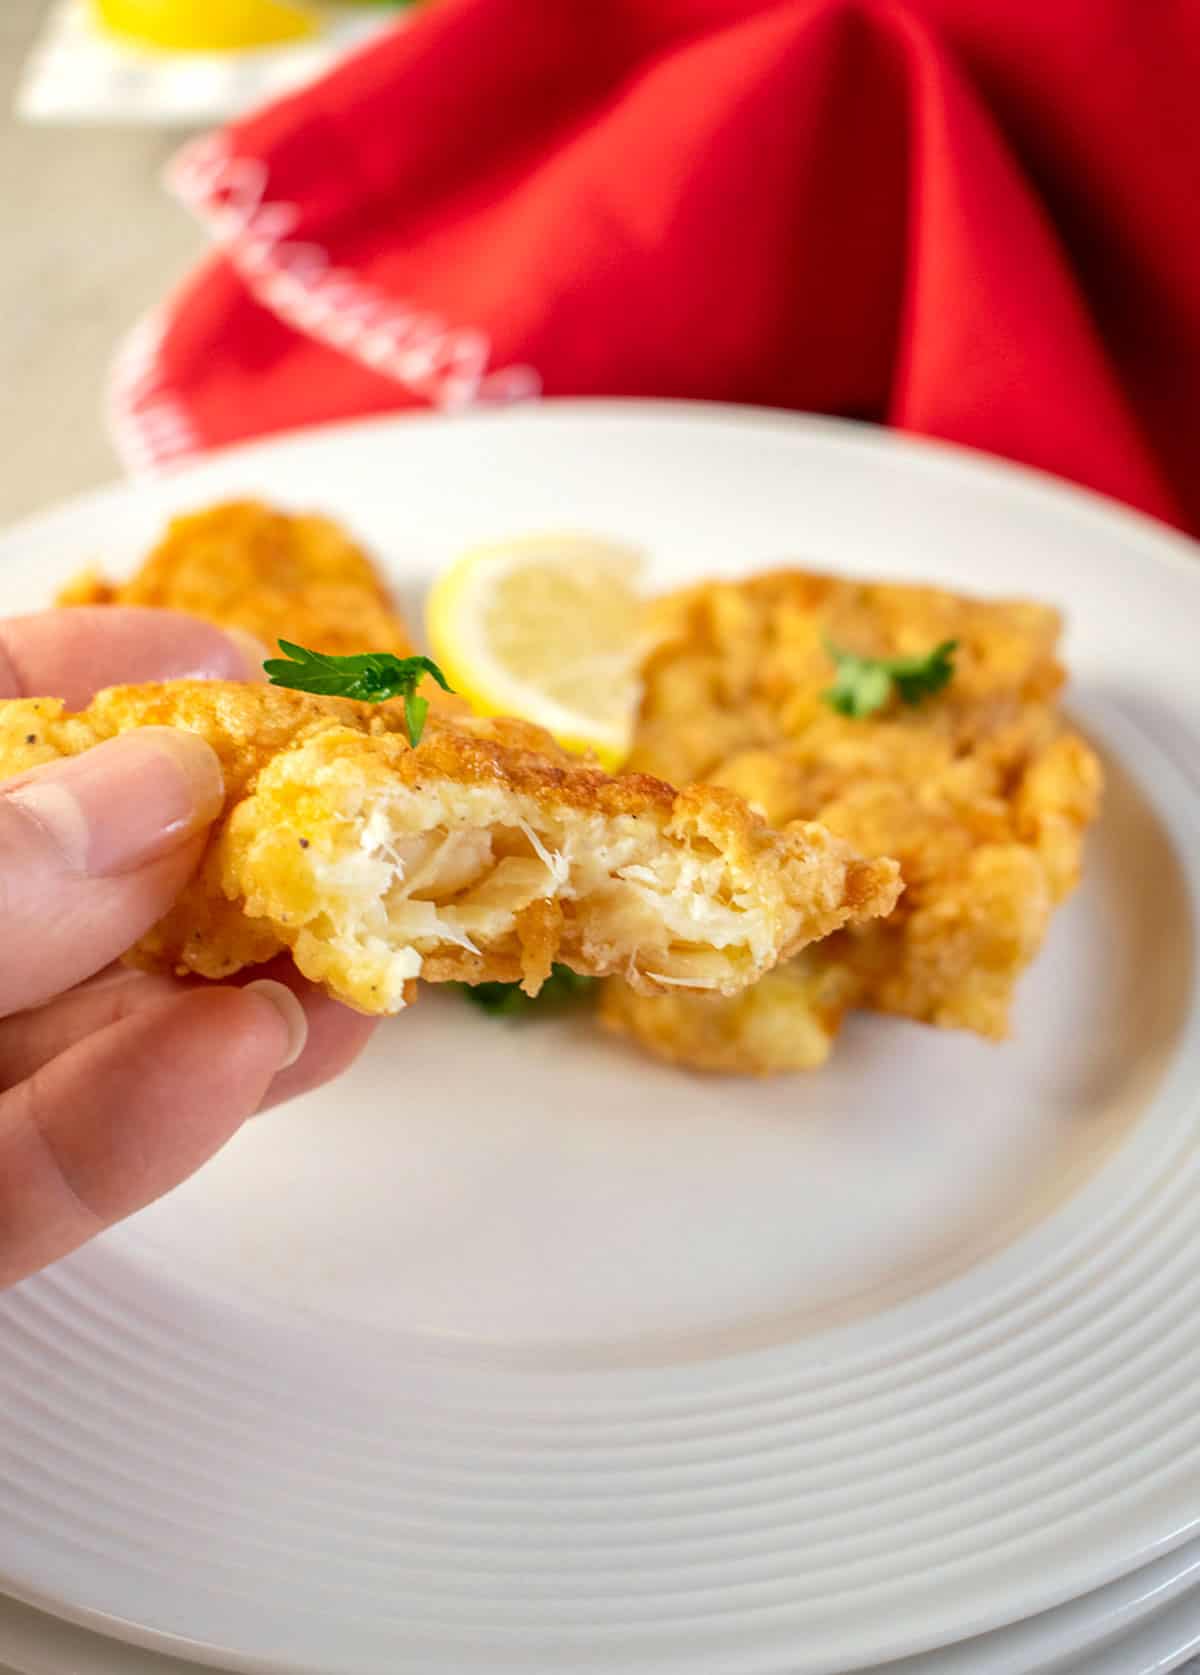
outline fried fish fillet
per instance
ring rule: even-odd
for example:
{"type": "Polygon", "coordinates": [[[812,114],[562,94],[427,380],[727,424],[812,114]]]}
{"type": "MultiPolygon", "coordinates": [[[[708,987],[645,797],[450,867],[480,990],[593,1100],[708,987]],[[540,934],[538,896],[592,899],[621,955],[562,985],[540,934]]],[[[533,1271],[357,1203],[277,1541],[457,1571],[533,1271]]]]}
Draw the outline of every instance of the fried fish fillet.
{"type": "Polygon", "coordinates": [[[633,989],[652,994],[683,988],[733,993],[813,939],[892,908],[900,885],[894,861],[860,861],[846,843],[812,823],[777,833],[728,790],[697,788],[680,792],[646,775],[611,778],[562,751],[542,729],[506,719],[458,721],[431,715],[421,745],[412,749],[397,711],[254,685],[188,681],[108,690],[77,716],[51,698],[0,703],[0,776],[9,776],[142,725],[183,727],[208,739],[222,761],[227,798],[198,874],[174,908],[134,952],[137,963],[220,979],[289,949],[301,971],[362,1012],[394,1013],[411,997],[412,980],[519,981],[534,994],[556,960],[592,976],[621,972],[633,989]]]}
{"type": "Polygon", "coordinates": [[[313,650],[336,656],[372,651],[408,656],[413,650],[408,632],[366,554],[333,522],[317,515],[289,515],[254,502],[232,502],[173,520],[165,536],[128,583],[112,585],[96,572],[84,573],[59,594],[59,605],[120,604],[170,609],[194,615],[224,628],[240,628],[273,649],[280,634],[313,650]]]}
{"type": "Polygon", "coordinates": [[[602,1017],[662,1057],[698,1068],[755,1074],[817,1066],[827,1057],[845,1011],[862,1006],[999,1039],[1005,1034],[1016,979],[1038,951],[1052,913],[1078,880],[1084,832],[1098,811],[1102,769],[1087,743],[1064,726],[1055,704],[1065,673],[1055,654],[1061,619],[1048,607],[1026,602],[989,602],[925,587],[865,583],[798,571],[779,571],[743,582],[702,585],[661,601],[656,645],[644,670],[644,694],[632,767],[685,780],[702,779],[735,790],[777,827],[797,819],[821,821],[864,855],[897,857],[906,889],[887,920],[844,930],[733,998],[639,995],[615,980],[604,987],[602,1017]],[[821,699],[833,676],[828,642],[867,656],[922,655],[948,638],[958,641],[955,678],[938,696],[859,720],[838,715],[821,699]]]}

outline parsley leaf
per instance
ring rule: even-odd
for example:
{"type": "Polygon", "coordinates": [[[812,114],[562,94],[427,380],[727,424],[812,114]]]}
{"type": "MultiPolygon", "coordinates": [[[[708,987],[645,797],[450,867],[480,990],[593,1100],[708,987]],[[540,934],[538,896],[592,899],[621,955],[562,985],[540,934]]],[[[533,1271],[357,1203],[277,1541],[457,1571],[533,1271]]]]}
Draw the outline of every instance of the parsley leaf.
{"type": "Polygon", "coordinates": [[[895,695],[907,705],[913,705],[943,689],[953,677],[956,640],[939,643],[928,654],[890,658],[862,657],[826,641],[826,648],[835,665],[834,683],[821,694],[824,701],[839,714],[856,719],[864,718],[886,707],[895,695]]]}
{"type": "Polygon", "coordinates": [[[455,984],[469,1002],[493,1017],[515,1017],[526,1016],[535,1011],[544,1014],[561,1010],[577,1001],[592,989],[596,979],[576,973],[566,966],[554,964],[550,975],[536,997],[528,997],[517,983],[486,982],[477,985],[455,984]]]}
{"type": "Polygon", "coordinates": [[[429,706],[428,701],[415,695],[417,686],[427,674],[447,692],[453,691],[436,663],[424,656],[401,658],[383,652],[338,657],[319,653],[281,639],[278,643],[286,657],[267,660],[264,667],[272,685],[321,695],[338,696],[362,702],[377,703],[396,698],[404,699],[406,725],[411,745],[420,743],[429,706]]]}

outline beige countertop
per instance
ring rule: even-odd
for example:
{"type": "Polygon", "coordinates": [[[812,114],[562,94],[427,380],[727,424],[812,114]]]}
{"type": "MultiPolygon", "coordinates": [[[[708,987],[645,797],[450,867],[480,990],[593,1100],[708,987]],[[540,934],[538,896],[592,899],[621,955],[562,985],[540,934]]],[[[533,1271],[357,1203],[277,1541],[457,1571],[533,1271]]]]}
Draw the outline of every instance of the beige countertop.
{"type": "Polygon", "coordinates": [[[5,228],[0,276],[0,527],[120,473],[105,431],[101,406],[111,349],[124,331],[184,273],[203,247],[199,232],[159,186],[159,169],[185,136],[143,128],[33,126],[15,121],[12,109],[15,80],[46,10],[46,0],[0,0],[0,176],[5,228]]]}

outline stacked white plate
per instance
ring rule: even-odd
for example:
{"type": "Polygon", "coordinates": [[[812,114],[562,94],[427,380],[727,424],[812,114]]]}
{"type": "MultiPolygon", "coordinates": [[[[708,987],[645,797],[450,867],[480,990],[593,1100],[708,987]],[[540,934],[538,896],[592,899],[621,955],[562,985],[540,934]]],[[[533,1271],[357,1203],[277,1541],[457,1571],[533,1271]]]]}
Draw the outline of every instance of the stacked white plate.
{"type": "Polygon", "coordinates": [[[0,1302],[0,1590],[51,1615],[0,1614],[0,1659],[39,1675],[160,1675],[164,1656],[280,1675],[583,1675],[826,1675],[884,1667],[893,1675],[1136,1675],[1174,1667],[1200,1640],[1200,1025],[1196,965],[1200,904],[1200,570],[1190,543],[1136,516],[1027,472],[851,426],[704,407],[552,402],[540,408],[462,420],[393,420],[308,434],[221,456],[149,487],[113,489],[15,531],[0,546],[6,609],[34,608],[83,560],[132,565],[169,511],[247,493],[339,515],[369,543],[407,599],[463,544],[536,529],[575,527],[641,542],[656,586],[795,560],[858,573],[1051,599],[1068,612],[1073,713],[1106,757],[1110,789],[1084,882],[1022,988],[1013,1042],[1001,1047],[879,1019],[857,1020],[822,1074],[761,1084],[693,1078],[638,1058],[578,1018],[520,1030],[438,995],[380,1031],[365,1061],[337,1086],[252,1126],[187,1187],[0,1302]]]}

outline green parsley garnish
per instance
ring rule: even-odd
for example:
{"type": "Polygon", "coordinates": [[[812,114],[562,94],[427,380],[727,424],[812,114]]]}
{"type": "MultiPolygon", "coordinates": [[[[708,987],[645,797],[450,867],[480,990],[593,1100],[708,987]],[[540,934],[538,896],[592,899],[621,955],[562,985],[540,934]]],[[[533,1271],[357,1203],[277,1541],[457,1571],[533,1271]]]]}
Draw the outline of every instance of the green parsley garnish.
{"type": "Polygon", "coordinates": [[[544,1013],[560,1010],[578,1000],[594,986],[595,979],[577,973],[565,966],[556,964],[536,997],[528,997],[517,983],[486,982],[476,985],[456,984],[469,1002],[493,1017],[515,1017],[526,1016],[533,1011],[544,1013]]]}
{"type": "Polygon", "coordinates": [[[286,655],[284,659],[270,659],[263,665],[272,685],[323,695],[338,696],[369,703],[379,703],[402,696],[409,739],[414,747],[420,742],[429,706],[428,701],[416,696],[417,685],[428,674],[447,692],[453,691],[436,663],[424,656],[401,658],[386,653],[334,656],[318,653],[280,639],[278,645],[286,655]]]}
{"type": "Polygon", "coordinates": [[[836,667],[835,682],[820,695],[838,714],[857,719],[864,718],[887,706],[895,696],[910,706],[943,689],[952,680],[957,640],[944,641],[924,655],[889,658],[863,657],[840,648],[827,640],[826,648],[836,667]]]}

